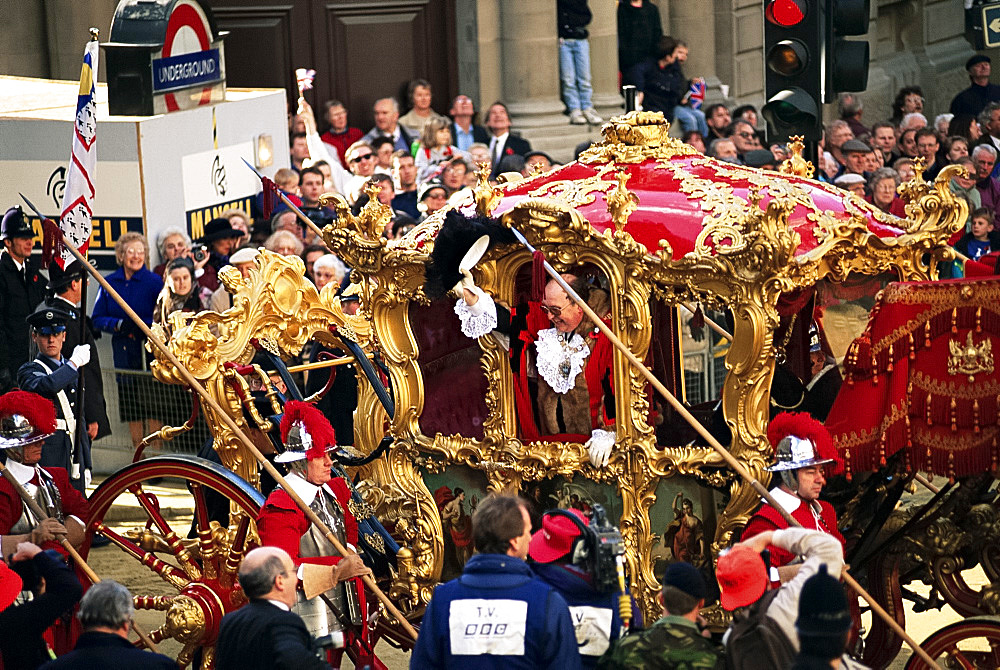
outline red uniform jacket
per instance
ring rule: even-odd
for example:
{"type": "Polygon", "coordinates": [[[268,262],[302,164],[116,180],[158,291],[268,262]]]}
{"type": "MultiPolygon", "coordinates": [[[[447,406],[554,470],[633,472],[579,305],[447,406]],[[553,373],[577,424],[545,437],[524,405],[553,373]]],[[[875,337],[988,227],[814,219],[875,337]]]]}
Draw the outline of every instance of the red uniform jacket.
{"type": "MultiPolygon", "coordinates": [[[[70,485],[67,471],[63,468],[56,467],[44,468],[52,477],[61,497],[63,514],[67,517],[72,515],[80,519],[82,523],[86,523],[90,512],[89,502],[74,488],[70,485]]],[[[22,516],[23,508],[22,501],[8,480],[4,477],[0,477],[0,535],[7,535],[22,516]]],[[[65,550],[58,543],[49,541],[42,545],[42,549],[55,549],[65,556],[65,550]]]]}
{"type": "MultiPolygon", "coordinates": [[[[806,503],[802,502],[791,514],[804,528],[819,530],[836,537],[843,547],[846,542],[838,530],[835,511],[829,503],[822,501],[818,501],[821,508],[819,521],[817,521],[806,503]]],[[[741,540],[745,540],[766,531],[789,528],[789,524],[774,507],[765,503],[748,522],[742,534],[741,540]]],[[[773,567],[779,567],[791,563],[797,556],[772,545],[768,547],[770,551],[770,562],[773,567]]]]}
{"type": "MultiPolygon", "coordinates": [[[[527,328],[513,334],[524,344],[519,348],[511,347],[511,356],[520,354],[518,373],[515,377],[515,398],[523,437],[527,440],[537,440],[541,437],[539,429],[535,422],[532,402],[528,388],[527,369],[525,357],[529,348],[538,338],[539,331],[553,327],[544,312],[540,308],[540,303],[530,302],[526,316],[527,328]]],[[[599,428],[603,424],[609,427],[614,424],[614,420],[604,416],[604,392],[603,381],[612,371],[614,346],[601,331],[587,333],[586,338],[595,340],[593,349],[586,361],[583,372],[586,378],[590,401],[591,428],[599,428]]]]}
{"type": "MultiPolygon", "coordinates": [[[[288,494],[282,488],[275,488],[268,497],[257,521],[259,534],[262,545],[279,547],[289,554],[297,567],[302,563],[334,565],[340,560],[341,556],[327,556],[303,558],[299,556],[300,539],[309,530],[310,522],[288,494]]],[[[345,536],[349,544],[356,546],[358,541],[358,529],[357,522],[348,505],[350,494],[347,486],[341,478],[335,477],[325,485],[334,495],[340,504],[343,511],[345,524],[345,536]]]]}

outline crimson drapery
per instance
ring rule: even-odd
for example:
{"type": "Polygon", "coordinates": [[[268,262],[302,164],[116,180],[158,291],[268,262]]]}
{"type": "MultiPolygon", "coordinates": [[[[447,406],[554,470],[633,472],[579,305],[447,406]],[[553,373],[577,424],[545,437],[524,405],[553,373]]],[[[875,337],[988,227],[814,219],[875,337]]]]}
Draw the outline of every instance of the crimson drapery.
{"type": "Polygon", "coordinates": [[[1000,279],[961,279],[933,282],[890,284],[880,293],[864,334],[851,344],[844,362],[845,384],[832,409],[826,423],[845,462],[847,473],[880,467],[888,457],[903,450],[908,468],[956,477],[997,469],[1000,458],[997,441],[1000,430],[1000,375],[996,369],[993,354],[1000,344],[1000,279]]]}

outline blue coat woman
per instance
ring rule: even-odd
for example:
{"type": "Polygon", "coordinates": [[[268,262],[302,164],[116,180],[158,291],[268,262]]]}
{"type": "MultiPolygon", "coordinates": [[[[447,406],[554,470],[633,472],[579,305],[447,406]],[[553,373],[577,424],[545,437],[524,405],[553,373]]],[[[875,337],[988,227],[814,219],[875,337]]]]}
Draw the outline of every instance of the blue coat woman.
{"type": "MultiPolygon", "coordinates": [[[[147,325],[152,324],[154,308],[159,294],[163,287],[163,280],[147,268],[148,245],[144,236],[135,232],[127,232],[115,242],[115,255],[119,268],[105,278],[147,325]]],[[[143,370],[145,366],[145,336],[113,298],[102,288],[97,296],[92,317],[95,326],[100,330],[111,334],[115,369],[143,370]]],[[[141,406],[144,393],[138,393],[135,382],[141,380],[122,375],[118,378],[121,420],[129,422],[139,421],[150,416],[141,406]]]]}

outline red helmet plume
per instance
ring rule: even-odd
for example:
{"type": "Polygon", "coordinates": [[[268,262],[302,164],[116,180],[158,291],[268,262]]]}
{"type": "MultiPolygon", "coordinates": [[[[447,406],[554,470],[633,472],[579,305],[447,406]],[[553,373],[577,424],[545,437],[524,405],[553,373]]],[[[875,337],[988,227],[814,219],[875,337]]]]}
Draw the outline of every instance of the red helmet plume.
{"type": "Polygon", "coordinates": [[[51,401],[37,394],[19,390],[14,390],[0,396],[0,417],[6,417],[17,414],[24,417],[33,428],[35,433],[52,434],[56,428],[56,413],[54,405],[51,401]]]}
{"type": "Polygon", "coordinates": [[[305,452],[305,459],[319,458],[331,448],[335,447],[337,443],[335,432],[328,419],[314,406],[306,402],[292,400],[285,403],[283,416],[280,425],[280,431],[282,440],[287,446],[289,434],[295,424],[300,423],[302,428],[308,434],[311,444],[305,452]]]}

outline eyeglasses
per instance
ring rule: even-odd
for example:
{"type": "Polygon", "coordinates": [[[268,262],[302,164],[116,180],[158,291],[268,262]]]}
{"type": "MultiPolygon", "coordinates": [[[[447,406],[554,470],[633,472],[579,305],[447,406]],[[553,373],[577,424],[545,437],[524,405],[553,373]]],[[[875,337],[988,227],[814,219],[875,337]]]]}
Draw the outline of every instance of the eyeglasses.
{"type": "Polygon", "coordinates": [[[368,159],[373,159],[373,154],[369,152],[368,154],[357,156],[349,161],[351,164],[356,163],[368,159]]]}
{"type": "Polygon", "coordinates": [[[750,132],[740,132],[736,134],[742,138],[747,139],[753,138],[754,134],[750,132]]]}
{"type": "Polygon", "coordinates": [[[145,255],[145,251],[142,249],[128,249],[124,252],[126,256],[137,257],[141,257],[145,255]]]}
{"type": "Polygon", "coordinates": [[[558,318],[561,314],[563,310],[571,306],[570,303],[568,303],[560,307],[550,306],[544,305],[540,305],[541,310],[548,315],[558,318]]]}

